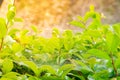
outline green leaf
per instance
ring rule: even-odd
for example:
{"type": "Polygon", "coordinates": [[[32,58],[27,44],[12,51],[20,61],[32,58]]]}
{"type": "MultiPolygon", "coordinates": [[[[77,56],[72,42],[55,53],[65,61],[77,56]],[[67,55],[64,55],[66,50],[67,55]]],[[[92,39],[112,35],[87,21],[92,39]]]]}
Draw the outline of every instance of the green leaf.
{"type": "Polygon", "coordinates": [[[90,5],[90,11],[94,11],[94,5],[90,5]]]}
{"type": "Polygon", "coordinates": [[[70,22],[71,25],[82,28],[85,28],[85,26],[82,22],[74,20],[70,22]]]}
{"type": "Polygon", "coordinates": [[[116,23],[118,24],[114,24],[113,27],[115,32],[119,37],[120,39],[120,23],[116,23]]]}
{"type": "Polygon", "coordinates": [[[107,48],[109,52],[113,52],[114,53],[117,49],[118,45],[119,47],[120,42],[120,38],[115,34],[111,32],[108,32],[106,36],[106,38],[107,48]]]}
{"type": "Polygon", "coordinates": [[[120,68],[120,58],[119,57],[115,60],[115,64],[116,68],[120,68]]]}
{"type": "Polygon", "coordinates": [[[3,67],[2,68],[3,73],[7,73],[10,72],[13,68],[13,64],[12,60],[8,59],[5,59],[2,64],[3,67]]]}
{"type": "Polygon", "coordinates": [[[0,18],[0,39],[4,37],[5,36],[7,32],[7,28],[5,20],[6,19],[0,18]]]}
{"type": "Polygon", "coordinates": [[[0,80],[11,80],[13,79],[5,78],[1,78],[0,80]]]}
{"type": "Polygon", "coordinates": [[[67,30],[62,34],[63,36],[63,37],[61,41],[63,41],[63,44],[66,50],[71,50],[69,49],[73,48],[74,44],[73,32],[71,30],[67,30]]]}
{"type": "Polygon", "coordinates": [[[20,30],[12,28],[13,29],[9,30],[8,36],[9,34],[10,36],[15,37],[16,33],[20,30]]]}
{"type": "Polygon", "coordinates": [[[25,21],[21,18],[16,18],[15,16],[14,21],[17,22],[22,22],[25,21]]]}
{"type": "Polygon", "coordinates": [[[18,43],[13,43],[11,49],[12,47],[12,51],[15,53],[18,52],[22,50],[22,46],[18,43]]]}
{"type": "Polygon", "coordinates": [[[99,72],[97,72],[92,76],[96,79],[94,80],[108,80],[109,74],[110,73],[106,70],[103,70],[99,72]]]}
{"type": "Polygon", "coordinates": [[[38,66],[33,62],[31,61],[24,61],[25,64],[34,72],[36,76],[39,76],[38,66]]]}
{"type": "Polygon", "coordinates": [[[27,79],[30,80],[41,80],[41,79],[34,76],[31,76],[27,79]]]}
{"type": "Polygon", "coordinates": [[[57,28],[53,28],[52,32],[52,36],[55,37],[59,37],[60,32],[59,31],[57,28]]]}
{"type": "Polygon", "coordinates": [[[4,75],[3,74],[3,78],[9,78],[6,80],[10,80],[8,79],[13,80],[17,80],[17,76],[21,75],[20,74],[15,72],[10,72],[8,73],[4,75]]]}
{"type": "Polygon", "coordinates": [[[38,31],[37,27],[33,25],[31,27],[33,31],[37,33],[38,31]]]}
{"type": "Polygon", "coordinates": [[[39,74],[40,74],[45,71],[46,71],[46,73],[56,74],[56,70],[55,72],[54,68],[52,68],[52,66],[47,65],[43,65],[39,67],[39,74]]]}
{"type": "Polygon", "coordinates": [[[60,69],[59,67],[58,74],[58,75],[62,77],[62,78],[66,78],[65,77],[70,71],[74,69],[74,65],[72,64],[67,64],[63,65],[60,69]]]}
{"type": "Polygon", "coordinates": [[[11,21],[15,16],[15,12],[13,11],[8,11],[7,16],[8,21],[11,21]]]}
{"type": "Polygon", "coordinates": [[[90,56],[93,56],[104,59],[110,59],[109,54],[100,50],[96,49],[91,49],[86,52],[92,55],[90,56]]]}

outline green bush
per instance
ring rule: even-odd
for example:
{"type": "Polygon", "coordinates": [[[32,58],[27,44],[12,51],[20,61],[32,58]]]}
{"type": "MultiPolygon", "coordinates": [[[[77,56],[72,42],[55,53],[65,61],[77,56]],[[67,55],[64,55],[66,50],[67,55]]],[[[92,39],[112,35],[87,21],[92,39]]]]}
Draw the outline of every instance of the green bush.
{"type": "Polygon", "coordinates": [[[78,16],[76,20],[71,21],[70,24],[81,28],[83,30],[82,31],[78,33],[74,33],[70,30],[66,30],[61,35],[58,29],[54,28],[52,33],[52,37],[48,38],[43,38],[45,37],[38,36],[39,32],[35,26],[31,26],[35,34],[31,35],[28,34],[29,30],[24,30],[20,31],[16,29],[12,28],[11,28],[15,21],[20,20],[15,17],[15,8],[14,4],[10,4],[8,7],[8,12],[6,18],[7,19],[1,18],[0,19],[0,80],[115,80],[119,80],[120,72],[120,62],[119,64],[120,58],[119,59],[120,53],[120,23],[115,24],[111,25],[107,24],[102,24],[101,21],[101,15],[98,13],[94,11],[94,7],[90,5],[90,11],[87,12],[84,17],[78,16]],[[89,22],[88,21],[89,19],[93,19],[89,22]]]}

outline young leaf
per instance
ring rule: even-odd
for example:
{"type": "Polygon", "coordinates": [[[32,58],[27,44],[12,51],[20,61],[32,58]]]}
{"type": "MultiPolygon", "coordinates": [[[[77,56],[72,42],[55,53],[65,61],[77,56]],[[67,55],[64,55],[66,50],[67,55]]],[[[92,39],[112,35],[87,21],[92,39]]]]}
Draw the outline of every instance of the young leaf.
{"type": "Polygon", "coordinates": [[[115,32],[119,37],[120,39],[120,23],[116,23],[118,24],[114,24],[113,27],[115,32]]]}
{"type": "Polygon", "coordinates": [[[8,11],[7,16],[8,21],[11,21],[15,16],[15,12],[13,11],[8,11]]]}
{"type": "Polygon", "coordinates": [[[52,66],[46,65],[42,65],[39,69],[39,74],[40,74],[45,71],[48,73],[55,74],[56,74],[56,72],[53,67],[52,69],[52,66]]]}
{"type": "Polygon", "coordinates": [[[12,51],[15,53],[21,51],[22,47],[19,43],[13,43],[11,49],[12,47],[12,51]]]}
{"type": "Polygon", "coordinates": [[[94,5],[90,5],[90,11],[94,11],[94,5]]]}
{"type": "Polygon", "coordinates": [[[92,55],[90,56],[93,56],[104,59],[110,59],[109,54],[100,50],[96,49],[91,49],[86,52],[92,55]]]}
{"type": "Polygon", "coordinates": [[[74,40],[72,31],[71,30],[67,30],[62,34],[63,36],[62,41],[63,39],[63,44],[66,50],[71,50],[69,49],[73,48],[74,44],[74,40]]]}
{"type": "Polygon", "coordinates": [[[72,64],[67,64],[63,65],[60,69],[59,67],[58,74],[58,75],[62,77],[62,78],[66,78],[65,77],[70,71],[74,69],[74,65],[72,64]]]}
{"type": "Polygon", "coordinates": [[[82,28],[85,28],[85,25],[81,22],[74,20],[70,22],[71,25],[82,28]]]}
{"type": "Polygon", "coordinates": [[[37,33],[38,31],[37,27],[33,25],[31,27],[34,32],[37,33]]]}
{"type": "Polygon", "coordinates": [[[12,60],[8,59],[5,59],[2,64],[3,67],[2,68],[3,73],[7,73],[10,72],[13,68],[13,64],[12,60]]]}
{"type": "Polygon", "coordinates": [[[34,72],[36,76],[39,76],[38,66],[33,62],[31,61],[24,61],[24,62],[32,71],[33,69],[33,73],[34,72]]]}
{"type": "Polygon", "coordinates": [[[3,74],[3,78],[7,78],[7,80],[17,80],[17,76],[21,75],[20,74],[16,72],[10,72],[8,73],[4,75],[3,74]]]}
{"type": "Polygon", "coordinates": [[[109,52],[114,52],[118,49],[117,48],[120,43],[120,38],[115,34],[111,32],[108,32],[106,36],[106,38],[107,48],[109,52]]]}

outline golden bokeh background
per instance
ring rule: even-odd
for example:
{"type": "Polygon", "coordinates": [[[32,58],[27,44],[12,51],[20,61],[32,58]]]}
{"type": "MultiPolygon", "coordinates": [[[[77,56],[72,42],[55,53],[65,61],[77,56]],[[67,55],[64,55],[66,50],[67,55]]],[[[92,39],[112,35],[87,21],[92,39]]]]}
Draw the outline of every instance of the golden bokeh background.
{"type": "MultiPolygon", "coordinates": [[[[120,22],[120,0],[15,0],[15,4],[17,12],[16,16],[24,19],[24,22],[19,24],[19,23],[14,26],[17,27],[21,29],[29,29],[29,26],[34,25],[38,27],[38,29],[42,30],[44,32],[40,33],[45,36],[50,34],[51,31],[53,27],[55,27],[59,28],[60,31],[62,31],[66,29],[71,29],[75,31],[75,32],[80,30],[80,29],[69,25],[68,22],[75,18],[75,17],[79,15],[83,16],[85,13],[85,12],[89,10],[89,7],[92,3],[95,7],[96,11],[97,11],[104,14],[107,18],[105,19],[103,19],[103,23],[108,23],[112,24],[118,22],[120,22]]],[[[7,12],[7,7],[9,3],[9,0],[4,0],[4,1],[1,7],[0,12],[0,16],[5,16],[6,10],[7,12]]]]}

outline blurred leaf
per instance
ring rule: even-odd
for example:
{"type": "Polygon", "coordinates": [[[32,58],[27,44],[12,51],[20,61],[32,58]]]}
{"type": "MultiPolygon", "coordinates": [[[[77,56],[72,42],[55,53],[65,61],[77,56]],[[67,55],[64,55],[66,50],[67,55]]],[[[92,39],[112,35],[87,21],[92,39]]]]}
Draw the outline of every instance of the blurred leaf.
{"type": "Polygon", "coordinates": [[[90,5],[90,11],[94,11],[94,5],[90,5]]]}
{"type": "Polygon", "coordinates": [[[106,38],[107,48],[109,52],[115,52],[116,51],[118,46],[120,43],[120,38],[115,34],[111,32],[109,32],[106,34],[106,38]]]}
{"type": "Polygon", "coordinates": [[[116,23],[118,24],[114,24],[113,27],[115,32],[119,37],[120,39],[120,23],[116,23]]]}
{"type": "Polygon", "coordinates": [[[38,31],[36,26],[32,25],[31,27],[33,31],[37,33],[38,31]]]}
{"type": "Polygon", "coordinates": [[[74,20],[70,22],[71,25],[82,28],[85,28],[85,25],[81,22],[74,20]]]}
{"type": "Polygon", "coordinates": [[[47,65],[43,65],[39,67],[39,74],[42,74],[42,72],[51,73],[52,74],[56,74],[56,70],[55,72],[54,68],[51,67],[53,66],[47,65]]]}
{"type": "Polygon", "coordinates": [[[107,70],[103,70],[99,72],[96,72],[93,76],[95,80],[108,80],[109,74],[107,70]]]}
{"type": "Polygon", "coordinates": [[[91,49],[86,52],[92,55],[90,56],[93,56],[104,59],[108,59],[109,60],[110,59],[109,54],[100,50],[96,49],[91,49]]]}
{"type": "Polygon", "coordinates": [[[120,66],[120,58],[118,57],[115,62],[116,69],[117,67],[119,70],[120,66]]]}
{"type": "Polygon", "coordinates": [[[63,65],[63,66],[59,68],[58,73],[58,75],[62,77],[62,78],[66,78],[65,77],[70,71],[74,69],[74,65],[72,64],[67,64],[63,65]]]}
{"type": "Polygon", "coordinates": [[[13,80],[17,80],[17,77],[21,74],[14,72],[10,72],[8,73],[4,75],[3,74],[3,78],[7,78],[7,80],[10,80],[8,79],[13,80]]]}
{"type": "Polygon", "coordinates": [[[8,11],[7,16],[8,21],[11,21],[15,16],[15,12],[13,11],[8,11]]]}
{"type": "Polygon", "coordinates": [[[13,68],[13,64],[12,60],[8,59],[5,59],[2,64],[3,67],[2,68],[3,73],[5,73],[5,74],[10,72],[13,68]]]}
{"type": "Polygon", "coordinates": [[[9,36],[15,37],[16,33],[20,31],[17,29],[11,29],[10,31],[9,29],[8,35],[11,35],[9,36]]]}
{"type": "Polygon", "coordinates": [[[57,28],[53,28],[52,32],[52,36],[57,37],[59,37],[60,32],[59,31],[57,28]]]}
{"type": "Polygon", "coordinates": [[[24,61],[25,64],[34,72],[36,76],[39,76],[38,66],[33,62],[31,61],[24,61]]]}
{"type": "Polygon", "coordinates": [[[18,43],[13,43],[11,49],[12,47],[12,49],[14,53],[18,52],[22,50],[22,46],[18,43]]]}
{"type": "Polygon", "coordinates": [[[17,22],[23,22],[23,19],[21,18],[16,18],[15,16],[14,21],[17,22]]]}
{"type": "Polygon", "coordinates": [[[74,44],[73,32],[71,30],[67,30],[61,35],[63,35],[62,42],[63,40],[63,44],[66,50],[69,50],[73,48],[74,44]]]}

